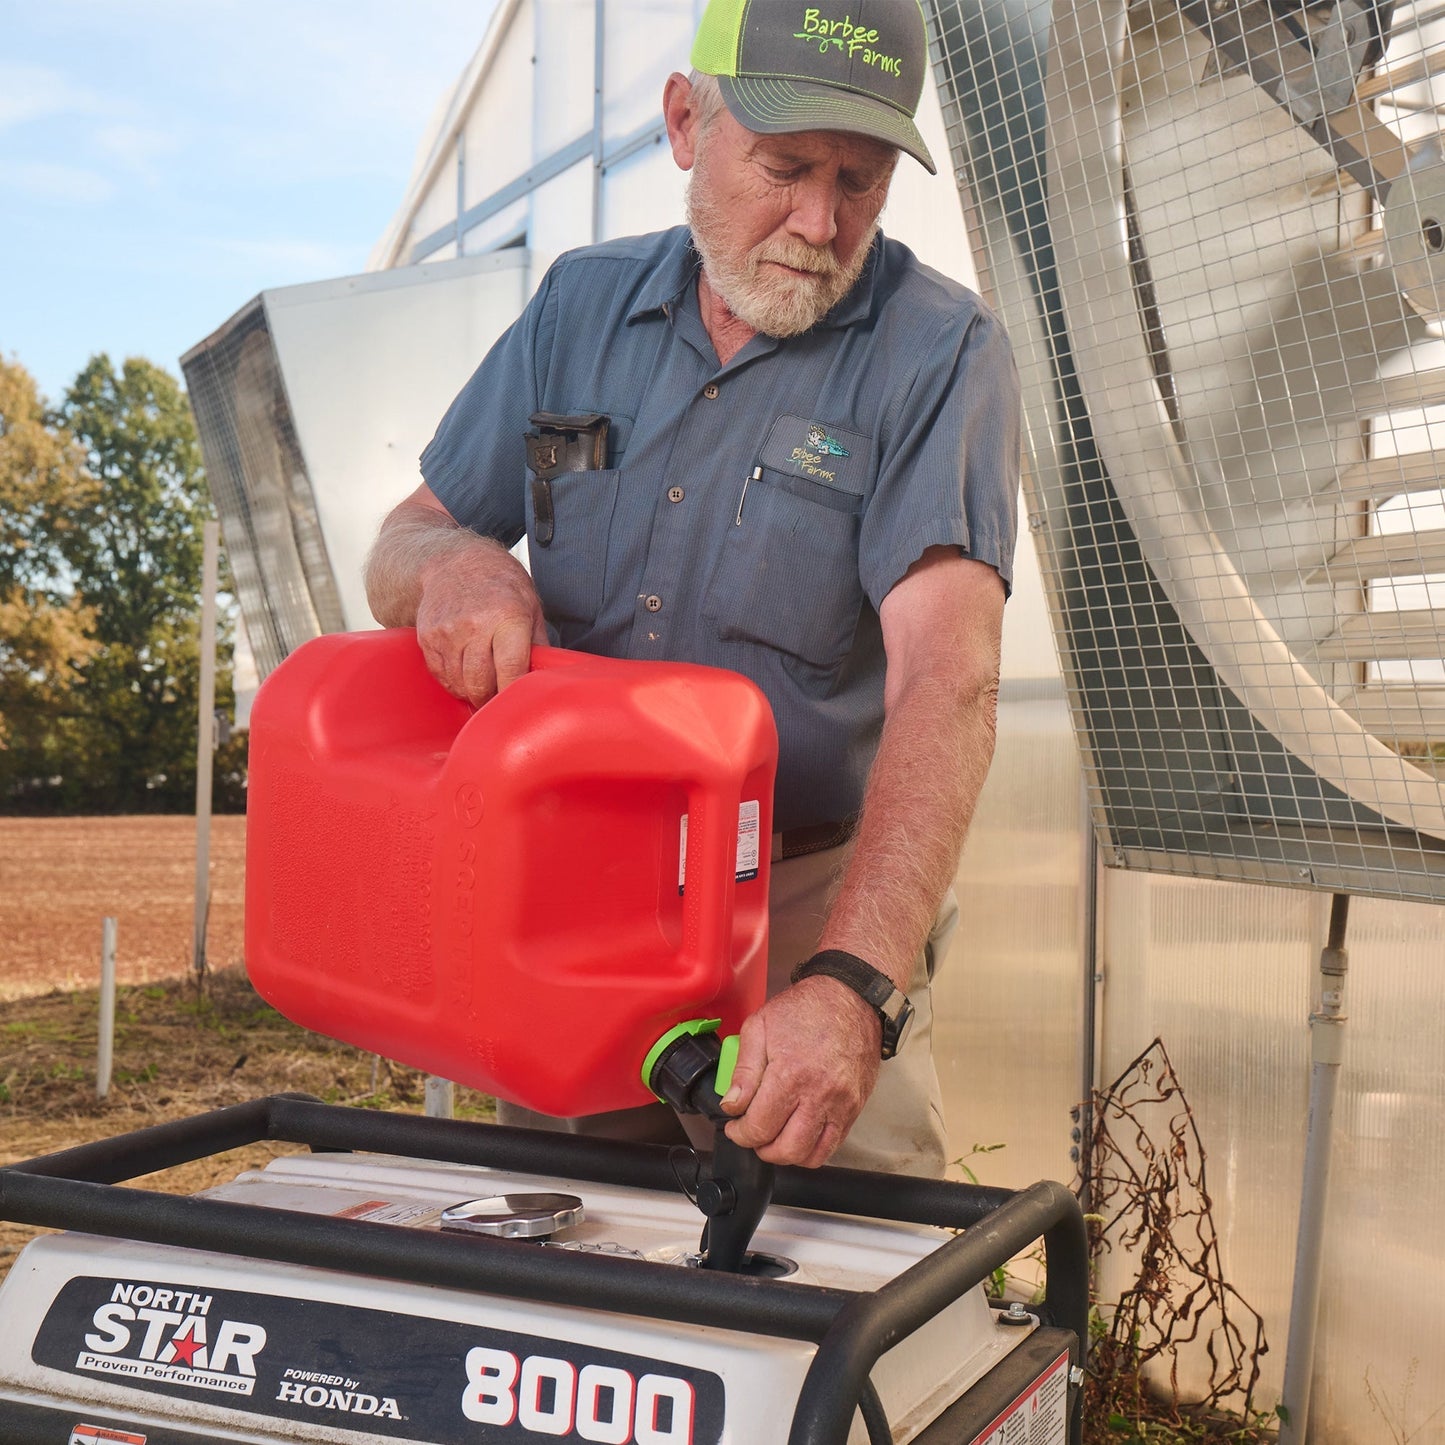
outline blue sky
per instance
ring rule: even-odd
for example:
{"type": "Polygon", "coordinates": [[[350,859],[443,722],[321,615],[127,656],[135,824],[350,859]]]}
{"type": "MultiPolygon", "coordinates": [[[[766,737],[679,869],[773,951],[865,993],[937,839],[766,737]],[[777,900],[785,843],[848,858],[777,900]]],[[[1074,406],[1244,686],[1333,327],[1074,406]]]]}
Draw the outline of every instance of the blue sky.
{"type": "Polygon", "coordinates": [[[481,42],[492,0],[0,0],[0,354],[24,363],[53,402],[94,352],[145,356],[179,375],[178,357],[263,288],[359,272],[403,195],[417,146],[435,107],[481,42]]]}

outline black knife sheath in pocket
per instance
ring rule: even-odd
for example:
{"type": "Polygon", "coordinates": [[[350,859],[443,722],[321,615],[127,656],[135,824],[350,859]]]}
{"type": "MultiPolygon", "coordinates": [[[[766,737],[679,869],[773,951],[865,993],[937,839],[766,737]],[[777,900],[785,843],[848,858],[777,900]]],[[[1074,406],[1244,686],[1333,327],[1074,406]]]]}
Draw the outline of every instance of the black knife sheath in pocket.
{"type": "Polygon", "coordinates": [[[601,471],[605,466],[610,418],[602,413],[568,415],[538,411],[529,418],[532,428],[524,435],[535,521],[535,542],[542,547],[549,547],[555,534],[555,515],[550,482],[556,476],[565,472],[601,471]]]}

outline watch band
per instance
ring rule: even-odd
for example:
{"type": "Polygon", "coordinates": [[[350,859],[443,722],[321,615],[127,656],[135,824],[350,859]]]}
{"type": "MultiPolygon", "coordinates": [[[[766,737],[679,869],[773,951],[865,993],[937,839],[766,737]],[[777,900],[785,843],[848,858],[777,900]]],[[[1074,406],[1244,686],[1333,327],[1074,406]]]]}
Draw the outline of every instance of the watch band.
{"type": "Polygon", "coordinates": [[[832,977],[854,991],[877,1011],[882,1030],[881,1055],[884,1060],[894,1057],[904,1041],[913,1017],[912,1003],[887,975],[857,956],[842,950],[831,949],[821,951],[796,966],[791,976],[793,984],[817,975],[832,977]]]}

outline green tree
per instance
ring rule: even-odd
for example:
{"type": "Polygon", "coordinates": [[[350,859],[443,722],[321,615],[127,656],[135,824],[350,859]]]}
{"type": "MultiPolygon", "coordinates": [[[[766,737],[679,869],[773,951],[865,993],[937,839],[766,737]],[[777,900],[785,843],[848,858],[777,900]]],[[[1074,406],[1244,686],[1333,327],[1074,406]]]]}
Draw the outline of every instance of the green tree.
{"type": "Polygon", "coordinates": [[[83,458],[68,436],[48,423],[33,379],[21,365],[0,358],[0,797],[54,775],[62,751],[66,698],[79,679],[78,669],[94,652],[88,633],[91,617],[79,600],[65,588],[53,542],[76,508],[88,505],[95,486],[83,469],[83,458]]]}
{"type": "MultiPolygon", "coordinates": [[[[131,358],[118,370],[101,354],[82,369],[54,416],[40,415],[32,383],[16,382],[13,413],[26,441],[9,462],[0,456],[0,506],[6,518],[0,540],[0,588],[14,607],[8,631],[0,620],[0,653],[29,688],[23,746],[16,725],[9,758],[0,758],[0,786],[11,799],[72,810],[135,811],[186,809],[193,802],[195,729],[199,686],[198,625],[203,523],[212,513],[189,403],[176,380],[159,366],[131,358]],[[24,649],[38,649],[33,632],[50,645],[49,670],[39,667],[24,649]]],[[[230,666],[220,665],[217,676],[217,706],[231,706],[230,666]]],[[[229,657],[229,638],[223,634],[222,659],[229,657]]]]}

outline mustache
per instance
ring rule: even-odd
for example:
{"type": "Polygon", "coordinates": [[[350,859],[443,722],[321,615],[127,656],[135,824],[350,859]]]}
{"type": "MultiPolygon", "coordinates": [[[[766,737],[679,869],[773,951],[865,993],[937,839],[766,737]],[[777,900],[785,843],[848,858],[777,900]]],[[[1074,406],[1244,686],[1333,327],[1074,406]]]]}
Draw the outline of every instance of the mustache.
{"type": "Polygon", "coordinates": [[[780,264],[829,279],[842,273],[843,267],[833,252],[827,247],[815,247],[801,240],[766,242],[756,249],[752,258],[755,266],[766,261],[780,264]]]}

